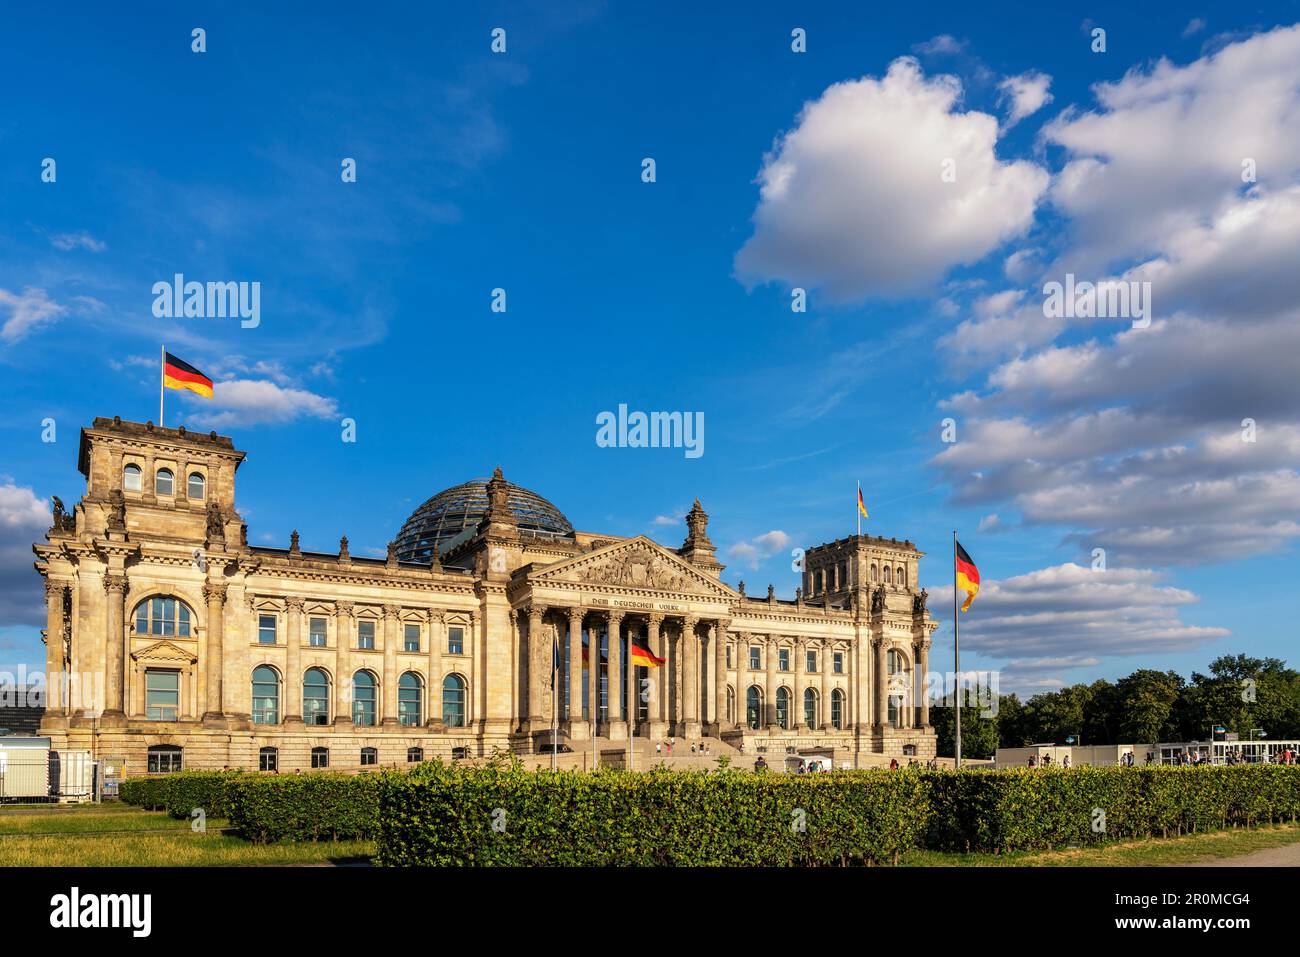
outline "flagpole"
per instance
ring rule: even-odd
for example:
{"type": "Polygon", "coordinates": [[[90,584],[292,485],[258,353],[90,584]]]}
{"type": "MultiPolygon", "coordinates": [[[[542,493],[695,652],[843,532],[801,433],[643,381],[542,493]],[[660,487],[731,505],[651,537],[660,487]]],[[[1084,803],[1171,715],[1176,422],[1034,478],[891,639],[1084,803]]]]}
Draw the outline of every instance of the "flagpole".
{"type": "Polygon", "coordinates": [[[857,534],[860,538],[861,532],[861,500],[860,479],[857,482],[857,487],[858,497],[855,503],[855,511],[857,519],[857,534]]]}
{"type": "Polygon", "coordinates": [[[558,703],[557,683],[558,669],[554,666],[555,659],[558,655],[558,648],[553,639],[552,697],[552,728],[551,771],[556,770],[556,737],[557,733],[556,722],[558,703]]]}
{"type": "Polygon", "coordinates": [[[160,385],[159,408],[159,428],[163,427],[164,404],[165,384],[165,369],[166,365],[165,356],[165,344],[160,344],[160,385]]]}
{"type": "Polygon", "coordinates": [[[957,542],[955,529],[953,535],[953,547],[952,551],[954,579],[953,605],[954,647],[954,693],[953,697],[955,738],[955,769],[961,769],[961,739],[960,688],[961,678],[959,648],[959,627],[957,593],[957,542]]]}

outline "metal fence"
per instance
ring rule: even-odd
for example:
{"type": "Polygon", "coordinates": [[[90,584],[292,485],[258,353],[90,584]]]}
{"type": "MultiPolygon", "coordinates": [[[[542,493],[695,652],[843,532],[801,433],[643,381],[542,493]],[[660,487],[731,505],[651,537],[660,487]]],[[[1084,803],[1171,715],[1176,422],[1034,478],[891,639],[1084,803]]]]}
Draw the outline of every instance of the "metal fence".
{"type": "Polygon", "coordinates": [[[0,738],[0,804],[77,802],[100,801],[103,779],[101,762],[94,759],[88,751],[50,751],[42,749],[6,749],[0,738]]]}

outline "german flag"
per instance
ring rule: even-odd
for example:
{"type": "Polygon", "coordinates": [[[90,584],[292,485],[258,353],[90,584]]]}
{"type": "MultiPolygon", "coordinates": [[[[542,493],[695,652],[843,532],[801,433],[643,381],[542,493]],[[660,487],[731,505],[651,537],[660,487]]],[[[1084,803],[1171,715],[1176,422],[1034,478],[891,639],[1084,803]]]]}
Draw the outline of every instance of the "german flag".
{"type": "MultiPolygon", "coordinates": [[[[589,666],[588,642],[583,642],[582,647],[582,659],[583,667],[585,668],[589,666]]],[[[604,665],[608,665],[608,659],[605,653],[602,650],[600,657],[600,663],[604,665]]]]}
{"type": "Polygon", "coordinates": [[[967,612],[978,592],[980,584],[980,577],[978,569],[960,543],[954,540],[955,554],[956,588],[967,592],[967,597],[960,611],[967,612]]]}
{"type": "Polygon", "coordinates": [[[860,515],[864,518],[868,518],[869,517],[867,509],[865,505],[860,485],[857,491],[857,504],[860,515]]]}
{"type": "Polygon", "coordinates": [[[656,668],[661,666],[665,663],[666,659],[655,656],[648,648],[640,644],[638,639],[633,638],[630,642],[630,654],[634,665],[650,668],[656,668]]]}
{"type": "Polygon", "coordinates": [[[163,383],[165,387],[180,390],[188,390],[209,399],[213,397],[213,381],[193,366],[169,353],[164,353],[163,383]]]}

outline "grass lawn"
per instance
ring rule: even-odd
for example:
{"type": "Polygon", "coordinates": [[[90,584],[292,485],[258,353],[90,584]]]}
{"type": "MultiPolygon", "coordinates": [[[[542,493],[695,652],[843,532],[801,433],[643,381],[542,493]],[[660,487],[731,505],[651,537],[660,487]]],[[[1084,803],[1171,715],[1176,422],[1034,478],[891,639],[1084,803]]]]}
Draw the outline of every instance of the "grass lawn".
{"type": "Polygon", "coordinates": [[[84,805],[66,809],[0,810],[0,866],[231,866],[335,864],[367,863],[376,851],[373,841],[354,841],[265,845],[253,845],[238,836],[221,834],[226,821],[209,819],[206,833],[191,832],[189,821],[174,820],[164,812],[147,811],[128,806],[84,805]]]}
{"type": "Polygon", "coordinates": [[[1241,829],[1171,838],[1120,842],[1100,847],[1032,852],[1018,852],[1002,855],[980,854],[950,854],[928,851],[915,851],[904,854],[899,863],[906,866],[1017,866],[1021,867],[1066,866],[1178,866],[1243,855],[1251,852],[1300,842],[1300,825],[1280,825],[1250,829],[1241,829]]]}

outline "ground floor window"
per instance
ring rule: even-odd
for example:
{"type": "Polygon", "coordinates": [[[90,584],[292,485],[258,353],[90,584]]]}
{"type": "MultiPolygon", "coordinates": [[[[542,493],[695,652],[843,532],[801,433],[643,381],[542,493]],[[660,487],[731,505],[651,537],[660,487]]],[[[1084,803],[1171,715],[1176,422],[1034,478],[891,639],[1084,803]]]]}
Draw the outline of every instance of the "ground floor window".
{"type": "Polygon", "coordinates": [[[377,764],[378,754],[377,749],[373,747],[365,747],[361,749],[360,762],[362,766],[377,764]]]}
{"type": "Polygon", "coordinates": [[[278,750],[273,747],[262,747],[259,752],[259,770],[266,772],[274,772],[278,771],[278,750]]]}
{"type": "Polygon", "coordinates": [[[407,763],[418,763],[424,761],[423,753],[423,749],[419,747],[412,747],[407,749],[407,763]]]}
{"type": "Polygon", "coordinates": [[[148,750],[147,767],[149,773],[169,773],[181,771],[183,766],[183,749],[177,746],[165,745],[151,746],[148,750]]]}
{"type": "Polygon", "coordinates": [[[313,769],[329,767],[329,752],[328,748],[322,747],[314,747],[311,753],[311,766],[313,769]]]}

